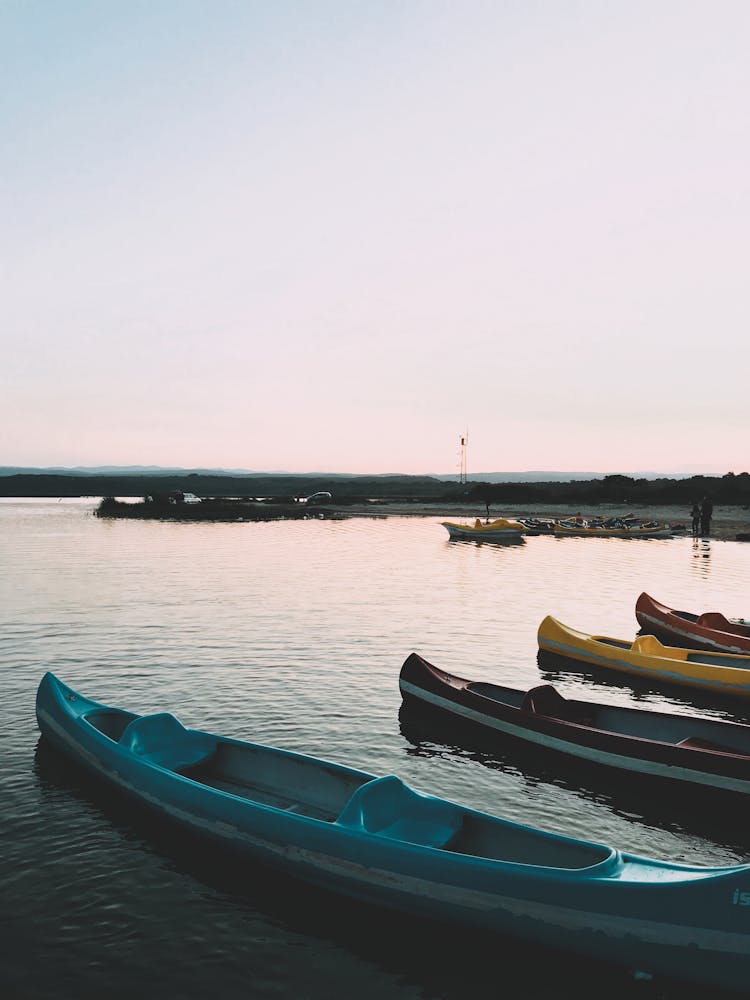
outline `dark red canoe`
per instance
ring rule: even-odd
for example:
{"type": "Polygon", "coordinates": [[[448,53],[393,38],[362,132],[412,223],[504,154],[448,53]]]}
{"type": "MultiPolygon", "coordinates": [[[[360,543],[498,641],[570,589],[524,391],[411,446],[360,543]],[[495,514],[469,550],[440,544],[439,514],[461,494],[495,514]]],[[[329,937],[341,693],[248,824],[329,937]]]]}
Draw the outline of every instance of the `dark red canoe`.
{"type": "Polygon", "coordinates": [[[646,593],[642,593],[636,602],[635,611],[636,618],[643,631],[664,639],[671,643],[692,648],[711,650],[735,654],[750,654],[750,622],[738,619],[730,619],[717,612],[708,612],[697,614],[673,609],[658,602],[646,593]]]}
{"type": "Polygon", "coordinates": [[[483,681],[473,681],[444,672],[413,652],[402,665],[399,682],[405,708],[435,711],[457,723],[470,724],[485,733],[493,732],[505,741],[509,738],[535,747],[628,772],[676,781],[683,787],[705,788],[750,794],[750,725],[691,716],[658,712],[566,699],[549,683],[523,691],[483,681]]]}

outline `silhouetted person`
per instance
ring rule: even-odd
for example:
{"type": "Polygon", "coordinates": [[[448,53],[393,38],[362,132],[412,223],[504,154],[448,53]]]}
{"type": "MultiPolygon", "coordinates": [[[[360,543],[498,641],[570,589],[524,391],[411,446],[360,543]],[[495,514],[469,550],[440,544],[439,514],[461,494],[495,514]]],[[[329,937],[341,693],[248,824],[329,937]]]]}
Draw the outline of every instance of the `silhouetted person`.
{"type": "Polygon", "coordinates": [[[698,502],[697,501],[693,503],[691,512],[692,526],[692,535],[697,536],[700,531],[702,510],[698,502]]]}
{"type": "Polygon", "coordinates": [[[701,509],[701,532],[704,536],[710,533],[710,525],[713,512],[713,504],[709,497],[705,497],[702,502],[701,509]]]}

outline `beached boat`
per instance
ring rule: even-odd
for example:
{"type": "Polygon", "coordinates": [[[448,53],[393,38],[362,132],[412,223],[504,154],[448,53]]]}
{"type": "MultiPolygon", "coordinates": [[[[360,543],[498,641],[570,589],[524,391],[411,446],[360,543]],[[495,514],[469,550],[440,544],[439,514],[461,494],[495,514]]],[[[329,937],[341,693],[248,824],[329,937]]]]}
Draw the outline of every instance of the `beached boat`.
{"type": "Polygon", "coordinates": [[[634,640],[620,639],[602,635],[593,635],[578,631],[563,624],[551,616],[546,616],[538,628],[538,645],[541,650],[575,660],[669,685],[680,685],[733,697],[750,697],[750,655],[716,653],[663,645],[656,636],[650,635],[637,636],[634,640]]]}
{"type": "Polygon", "coordinates": [[[482,522],[478,517],[472,525],[449,522],[441,522],[448,532],[450,539],[461,540],[490,541],[498,541],[517,540],[521,539],[525,531],[524,525],[513,519],[500,518],[487,522],[482,522]]]}
{"type": "Polygon", "coordinates": [[[444,718],[529,745],[631,773],[666,779],[682,787],[750,794],[750,725],[610,705],[564,698],[552,685],[544,684],[525,691],[484,681],[473,681],[442,671],[414,652],[403,663],[398,683],[405,707],[417,710],[438,710],[444,718]]]}
{"type": "Polygon", "coordinates": [[[88,700],[48,672],[40,682],[35,709],[43,739],[132,799],[140,801],[181,826],[206,837],[241,863],[247,858],[278,867],[289,874],[364,901],[562,949],[645,972],[718,986],[744,987],[750,976],[750,865],[708,867],[652,860],[612,848],[531,828],[412,790],[395,776],[380,777],[301,754],[185,729],[172,714],[139,715],[88,700]]]}
{"type": "Polygon", "coordinates": [[[564,537],[568,536],[579,537],[627,538],[661,539],[674,537],[674,529],[668,524],[651,521],[642,521],[630,518],[594,519],[579,519],[573,519],[556,521],[553,528],[553,532],[556,537],[564,537]]]}
{"type": "Polygon", "coordinates": [[[525,517],[519,517],[518,521],[524,528],[524,533],[526,536],[547,535],[553,535],[555,520],[551,518],[525,517]]]}
{"type": "Polygon", "coordinates": [[[658,602],[644,591],[637,600],[635,610],[636,619],[644,631],[691,648],[738,654],[750,655],[750,620],[728,618],[717,612],[706,612],[698,614],[673,609],[658,602]]]}

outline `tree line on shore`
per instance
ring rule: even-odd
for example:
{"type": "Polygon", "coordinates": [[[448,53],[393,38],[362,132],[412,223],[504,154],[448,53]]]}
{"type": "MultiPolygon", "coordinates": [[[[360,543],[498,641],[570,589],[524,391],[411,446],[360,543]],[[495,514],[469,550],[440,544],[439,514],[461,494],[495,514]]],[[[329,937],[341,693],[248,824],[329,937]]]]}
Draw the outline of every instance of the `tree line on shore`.
{"type": "Polygon", "coordinates": [[[688,505],[708,497],[716,504],[732,506],[750,506],[750,474],[744,472],[739,474],[729,473],[721,477],[694,476],[686,479],[638,479],[622,475],[610,475],[601,479],[576,482],[507,483],[491,484],[471,484],[469,496],[481,502],[500,503],[585,503],[591,505],[603,503],[681,506],[688,505]]]}
{"type": "Polygon", "coordinates": [[[334,504],[352,504],[373,500],[407,502],[474,502],[484,504],[589,504],[689,505],[708,496],[717,505],[750,506],[750,473],[715,476],[695,476],[683,479],[643,479],[620,475],[610,475],[594,480],[538,482],[449,482],[427,476],[364,476],[224,475],[219,474],[111,475],[19,474],[0,477],[0,496],[16,497],[142,496],[156,492],[188,491],[200,496],[290,498],[323,490],[332,492],[334,504]]]}

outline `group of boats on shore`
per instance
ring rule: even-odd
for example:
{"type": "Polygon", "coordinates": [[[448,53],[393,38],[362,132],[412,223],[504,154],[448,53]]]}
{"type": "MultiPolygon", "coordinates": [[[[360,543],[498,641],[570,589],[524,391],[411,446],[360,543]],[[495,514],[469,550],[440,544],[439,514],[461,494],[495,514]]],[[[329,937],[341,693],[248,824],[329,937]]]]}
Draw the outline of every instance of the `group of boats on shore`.
{"type": "Polygon", "coordinates": [[[548,518],[506,518],[484,519],[476,518],[473,524],[463,524],[447,521],[441,522],[448,532],[450,539],[457,540],[492,541],[518,541],[525,536],[540,535],[553,535],[557,537],[644,538],[650,539],[669,538],[680,532],[684,532],[684,525],[674,525],[638,518],[631,514],[622,517],[600,518],[584,518],[580,514],[573,517],[560,519],[548,518]]]}
{"type": "MultiPolygon", "coordinates": [[[[379,776],[303,754],[184,728],[173,714],[142,715],[92,701],[47,672],[37,691],[36,714],[43,739],[129,797],[238,858],[268,865],[360,901],[542,944],[649,974],[743,992],[750,977],[750,863],[711,867],[655,860],[605,845],[547,832],[416,791],[394,775],[379,776]]],[[[525,691],[450,674],[412,652],[402,665],[398,679],[403,708],[528,748],[595,765],[595,770],[619,773],[747,803],[750,792],[750,724],[567,699],[547,682],[525,691]]],[[[538,628],[539,652],[607,669],[617,676],[631,675],[740,698],[750,697],[750,623],[714,612],[698,614],[672,609],[643,593],[636,603],[636,621],[650,632],[631,641],[580,633],[547,616],[538,628]]]]}

